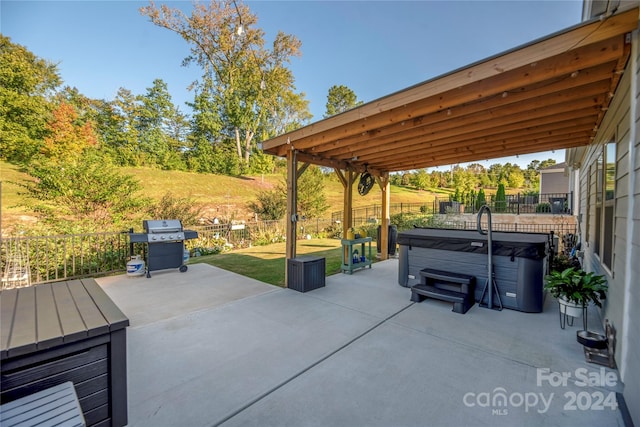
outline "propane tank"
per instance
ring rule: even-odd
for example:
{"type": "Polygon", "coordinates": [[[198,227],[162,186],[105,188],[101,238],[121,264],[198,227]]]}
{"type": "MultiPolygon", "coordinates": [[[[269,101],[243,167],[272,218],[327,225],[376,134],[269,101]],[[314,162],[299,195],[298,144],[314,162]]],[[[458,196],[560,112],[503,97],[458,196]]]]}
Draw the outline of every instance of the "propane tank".
{"type": "Polygon", "coordinates": [[[190,252],[188,249],[184,248],[183,251],[183,256],[182,263],[183,265],[188,263],[190,256],[190,252]]]}
{"type": "Polygon", "coordinates": [[[144,275],[145,271],[145,262],[141,259],[140,255],[135,255],[137,256],[132,257],[130,261],[127,262],[127,276],[133,277],[140,276],[144,275]]]}

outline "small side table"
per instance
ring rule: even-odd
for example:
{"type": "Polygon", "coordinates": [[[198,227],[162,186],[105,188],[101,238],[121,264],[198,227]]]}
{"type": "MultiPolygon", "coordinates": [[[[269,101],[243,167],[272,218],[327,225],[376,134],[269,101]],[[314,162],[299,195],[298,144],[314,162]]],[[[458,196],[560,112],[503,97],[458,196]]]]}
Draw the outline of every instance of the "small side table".
{"type": "Polygon", "coordinates": [[[352,240],[348,239],[343,239],[341,242],[343,249],[343,263],[341,267],[342,272],[350,274],[355,270],[367,267],[371,268],[372,262],[372,252],[371,247],[372,237],[366,237],[352,240]],[[355,264],[353,257],[355,245],[357,251],[357,245],[360,245],[360,249],[358,252],[358,262],[355,264]],[[365,246],[368,246],[368,252],[365,256],[365,246]],[[360,257],[364,255],[365,257],[364,262],[360,257]]]}

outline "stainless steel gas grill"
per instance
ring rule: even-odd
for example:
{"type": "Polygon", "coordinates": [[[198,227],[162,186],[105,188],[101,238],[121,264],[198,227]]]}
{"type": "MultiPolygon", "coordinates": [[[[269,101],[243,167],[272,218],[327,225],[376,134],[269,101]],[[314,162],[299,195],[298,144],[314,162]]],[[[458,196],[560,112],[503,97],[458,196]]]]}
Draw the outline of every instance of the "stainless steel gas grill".
{"type": "Polygon", "coordinates": [[[185,250],[184,245],[185,240],[194,239],[198,237],[198,232],[191,230],[184,230],[180,220],[144,220],[143,225],[144,233],[130,233],[130,239],[131,243],[147,243],[147,248],[146,265],[147,277],[151,277],[150,274],[151,271],[175,268],[179,268],[180,272],[187,272],[187,267],[184,263],[183,255],[185,250]]]}

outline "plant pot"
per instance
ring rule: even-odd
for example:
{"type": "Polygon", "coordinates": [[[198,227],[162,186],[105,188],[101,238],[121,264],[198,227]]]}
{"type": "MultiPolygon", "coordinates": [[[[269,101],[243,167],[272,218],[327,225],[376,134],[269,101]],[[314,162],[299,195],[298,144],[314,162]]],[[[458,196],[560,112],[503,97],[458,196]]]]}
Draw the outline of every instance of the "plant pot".
{"type": "Polygon", "coordinates": [[[558,300],[559,305],[561,314],[569,316],[576,318],[581,316],[583,311],[583,306],[576,304],[572,302],[568,301],[561,296],[558,300]]]}
{"type": "Polygon", "coordinates": [[[582,314],[583,320],[583,324],[584,330],[587,330],[587,319],[586,306],[576,304],[567,300],[563,297],[559,297],[558,300],[559,305],[560,323],[562,329],[564,329],[567,322],[570,326],[574,326],[573,325],[574,318],[580,317],[582,314]]]}

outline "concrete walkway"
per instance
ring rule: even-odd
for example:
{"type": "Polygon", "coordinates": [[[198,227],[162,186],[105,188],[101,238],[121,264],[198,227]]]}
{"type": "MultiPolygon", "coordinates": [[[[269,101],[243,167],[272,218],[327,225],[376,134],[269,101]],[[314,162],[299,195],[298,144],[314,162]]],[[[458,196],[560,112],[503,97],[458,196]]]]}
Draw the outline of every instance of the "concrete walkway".
{"type": "MultiPolygon", "coordinates": [[[[556,301],[547,298],[544,313],[530,314],[507,310],[500,312],[474,306],[465,316],[452,312],[450,303],[428,300],[418,304],[410,303],[410,290],[397,285],[397,260],[388,260],[350,275],[340,274],[328,277],[326,287],[305,293],[281,289],[204,264],[192,264],[184,275],[174,270],[154,273],[152,279],[117,276],[97,280],[132,322],[128,332],[129,421],[131,426],[395,426],[623,426],[622,418],[615,406],[615,392],[622,390],[616,371],[585,362],[582,347],[575,340],[577,325],[560,330],[556,301]]],[[[601,320],[592,317],[589,328],[597,330],[601,320]]]]}

